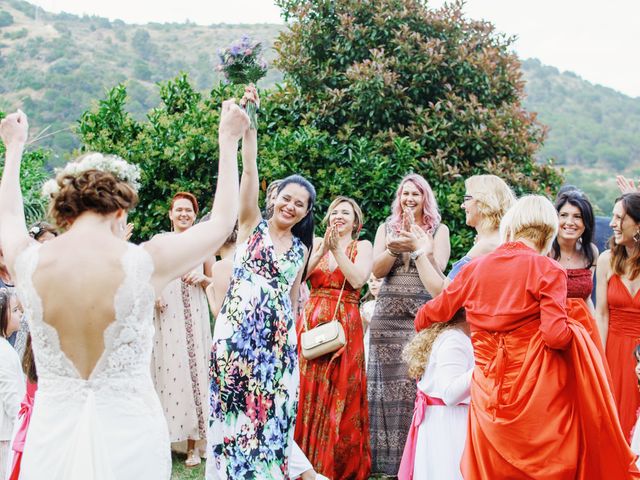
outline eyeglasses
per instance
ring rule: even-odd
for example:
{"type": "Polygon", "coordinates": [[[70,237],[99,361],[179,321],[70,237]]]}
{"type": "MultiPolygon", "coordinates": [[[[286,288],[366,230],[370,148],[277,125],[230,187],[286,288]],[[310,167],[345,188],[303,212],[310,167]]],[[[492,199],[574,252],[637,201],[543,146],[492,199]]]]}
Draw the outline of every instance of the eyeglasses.
{"type": "Polygon", "coordinates": [[[473,199],[473,196],[469,195],[464,195],[463,198],[463,203],[465,203],[473,199]]]}

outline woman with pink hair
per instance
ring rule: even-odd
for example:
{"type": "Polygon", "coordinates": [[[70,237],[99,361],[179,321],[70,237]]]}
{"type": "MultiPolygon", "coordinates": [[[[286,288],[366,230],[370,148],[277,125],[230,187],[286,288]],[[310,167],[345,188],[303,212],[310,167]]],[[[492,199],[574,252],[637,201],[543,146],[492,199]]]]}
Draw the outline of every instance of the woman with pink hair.
{"type": "Polygon", "coordinates": [[[414,317],[419,307],[431,298],[422,281],[429,262],[433,263],[440,271],[444,270],[450,255],[449,232],[447,227],[441,223],[441,218],[433,191],[426,180],[418,174],[411,174],[404,177],[399,184],[393,204],[391,216],[377,230],[374,245],[373,275],[383,279],[371,323],[368,375],[368,392],[372,461],[372,474],[397,474],[413,412],[416,389],[415,383],[408,374],[407,366],[402,360],[402,350],[414,335],[414,317]],[[434,247],[427,252],[427,236],[433,236],[434,247]]]}

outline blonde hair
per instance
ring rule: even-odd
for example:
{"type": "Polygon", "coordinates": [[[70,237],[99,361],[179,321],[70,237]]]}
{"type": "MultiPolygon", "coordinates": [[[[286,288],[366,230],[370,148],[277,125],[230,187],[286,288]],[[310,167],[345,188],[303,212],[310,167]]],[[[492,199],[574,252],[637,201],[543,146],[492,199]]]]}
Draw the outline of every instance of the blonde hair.
{"type": "Polygon", "coordinates": [[[343,196],[338,196],[333,200],[329,206],[326,214],[323,219],[323,223],[326,224],[328,223],[331,212],[341,203],[349,203],[354,211],[354,224],[352,233],[352,237],[355,238],[356,233],[360,230],[363,225],[364,221],[363,213],[361,209],[355,200],[349,197],[343,196]]]}
{"type": "Polygon", "coordinates": [[[421,331],[416,335],[412,339],[404,348],[402,354],[402,359],[408,366],[408,373],[410,377],[416,380],[420,380],[423,375],[435,341],[438,336],[444,331],[454,328],[459,328],[465,320],[464,310],[460,310],[451,321],[434,323],[428,328],[421,331]]]}
{"type": "Polygon", "coordinates": [[[477,207],[481,217],[481,226],[494,229],[498,229],[502,218],[508,209],[516,202],[516,198],[511,189],[505,181],[499,177],[494,175],[474,175],[465,180],[465,186],[468,192],[477,203],[477,207]]]}
{"type": "Polygon", "coordinates": [[[558,231],[558,216],[554,206],[547,198],[539,195],[527,195],[520,198],[505,214],[500,225],[500,235],[502,242],[515,241],[519,239],[524,239],[532,241],[541,254],[547,254],[551,248],[552,242],[558,231]]]}

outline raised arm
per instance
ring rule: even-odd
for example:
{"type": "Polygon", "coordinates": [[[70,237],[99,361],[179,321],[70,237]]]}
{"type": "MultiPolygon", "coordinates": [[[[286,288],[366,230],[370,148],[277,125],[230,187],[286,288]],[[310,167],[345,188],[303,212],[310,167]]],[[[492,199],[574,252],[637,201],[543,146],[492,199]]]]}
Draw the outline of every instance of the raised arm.
{"type": "MultiPolygon", "coordinates": [[[[248,129],[243,136],[242,149],[243,167],[240,184],[240,193],[238,242],[241,243],[247,239],[261,219],[261,215],[258,202],[259,192],[259,180],[257,164],[257,131],[253,129],[248,129]]],[[[245,98],[252,98],[257,101],[257,93],[254,87],[247,87],[245,95],[245,98]]]]}
{"type": "MultiPolygon", "coordinates": [[[[430,293],[432,297],[436,296],[447,286],[449,282],[438,265],[439,262],[434,255],[435,243],[433,236],[429,233],[424,232],[419,226],[413,225],[409,234],[414,241],[414,251],[418,252],[419,256],[414,260],[419,277],[425,288],[430,293]]],[[[447,232],[447,245],[448,243],[448,230],[447,232]]]]}
{"type": "Polygon", "coordinates": [[[20,170],[22,157],[28,134],[28,125],[27,116],[20,110],[9,115],[0,122],[0,135],[6,148],[4,169],[0,186],[0,243],[10,274],[15,275],[13,268],[16,256],[30,243],[30,240],[25,221],[23,199],[20,184],[20,170]]]}
{"type": "Polygon", "coordinates": [[[607,293],[607,289],[611,271],[610,258],[610,251],[606,250],[598,258],[596,270],[596,322],[603,346],[606,346],[609,324],[609,313],[607,293]]]}
{"type": "Polygon", "coordinates": [[[315,237],[307,268],[306,278],[307,276],[307,280],[311,274],[318,264],[324,255],[328,251],[327,244],[324,239],[319,237],[315,237]]]}
{"type": "Polygon", "coordinates": [[[232,231],[236,222],[238,211],[238,197],[239,191],[237,161],[238,142],[249,126],[249,119],[246,113],[237,106],[233,100],[223,101],[219,130],[219,150],[220,148],[218,179],[210,220],[195,225],[180,235],[164,235],[155,237],[144,245],[154,259],[155,269],[152,280],[158,296],[169,281],[181,276],[203,262],[220,248],[232,231]]]}

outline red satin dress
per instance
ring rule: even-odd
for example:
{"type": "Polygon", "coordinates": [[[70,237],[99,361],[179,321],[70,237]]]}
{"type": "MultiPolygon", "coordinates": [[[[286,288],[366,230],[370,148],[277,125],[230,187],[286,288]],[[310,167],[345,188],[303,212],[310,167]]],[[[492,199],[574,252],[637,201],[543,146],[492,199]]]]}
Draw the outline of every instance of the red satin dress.
{"type": "MultiPolygon", "coordinates": [[[[315,470],[333,480],[365,480],[369,478],[371,463],[367,390],[362,322],[359,309],[360,292],[346,282],[337,316],[345,331],[346,346],[337,352],[308,361],[300,354],[300,384],[298,412],[294,439],[309,459],[315,470]]],[[[345,277],[339,268],[329,271],[328,252],[309,276],[311,287],[310,298],[304,308],[310,329],[321,323],[332,320],[345,277]]],[[[298,341],[303,328],[303,320],[298,318],[298,341]]],[[[350,245],[347,251],[351,258],[355,258],[356,252],[352,254],[350,245]]]]}
{"type": "Polygon", "coordinates": [[[519,242],[503,244],[493,252],[470,262],[438,297],[424,305],[416,315],[416,327],[419,331],[434,322],[449,320],[459,308],[465,307],[467,321],[470,325],[476,365],[472,377],[468,435],[460,469],[465,480],[508,479],[583,480],[640,478],[634,463],[635,458],[623,436],[601,356],[583,325],[566,317],[567,275],[557,262],[536,252],[519,242]]]}
{"type": "Polygon", "coordinates": [[[582,269],[567,269],[567,313],[570,318],[576,320],[584,326],[604,359],[605,357],[605,352],[596,323],[595,319],[590,311],[586,302],[591,295],[593,290],[593,272],[587,267],[582,269]]]}
{"type": "Polygon", "coordinates": [[[635,348],[640,342],[640,291],[633,298],[618,275],[613,275],[608,282],[607,291],[607,298],[609,313],[609,326],[607,338],[606,355],[613,381],[613,391],[624,435],[629,439],[637,417],[637,412],[640,405],[640,393],[638,389],[638,381],[635,372],[636,361],[633,353],[635,348]]]}

